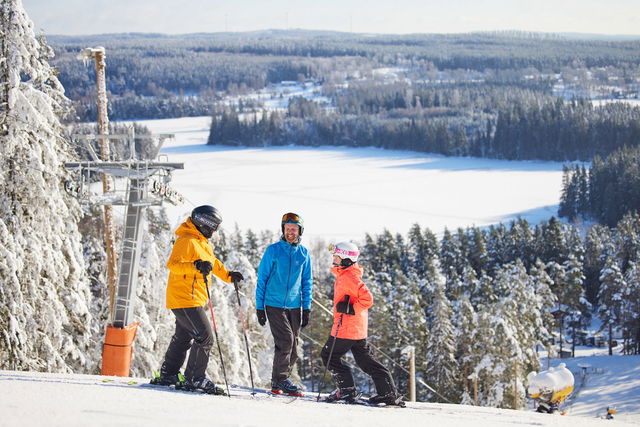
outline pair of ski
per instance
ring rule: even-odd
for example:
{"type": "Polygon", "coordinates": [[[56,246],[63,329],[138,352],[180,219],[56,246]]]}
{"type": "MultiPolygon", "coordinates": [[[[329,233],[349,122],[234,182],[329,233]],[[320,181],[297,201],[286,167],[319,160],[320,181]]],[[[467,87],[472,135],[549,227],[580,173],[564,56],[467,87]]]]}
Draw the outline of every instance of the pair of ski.
{"type": "MultiPolygon", "coordinates": [[[[362,393],[358,393],[357,395],[348,400],[325,398],[320,400],[308,397],[305,400],[321,403],[348,405],[356,405],[383,408],[385,407],[390,408],[403,408],[407,406],[401,401],[395,405],[370,403],[366,397],[364,397],[362,393]]],[[[297,394],[277,393],[272,390],[267,392],[270,396],[278,396],[286,398],[290,398],[284,403],[291,403],[300,398],[306,397],[301,393],[297,394]]]]}
{"type": "Polygon", "coordinates": [[[166,388],[171,390],[207,394],[225,396],[229,396],[222,389],[216,386],[212,389],[208,390],[204,390],[196,388],[192,388],[187,385],[185,377],[180,373],[178,373],[178,382],[170,384],[160,382],[160,374],[156,371],[154,371],[154,377],[150,380],[148,385],[155,387],[159,387],[166,388]]]}
{"type": "MultiPolygon", "coordinates": [[[[252,395],[259,394],[265,394],[271,397],[275,397],[282,398],[285,404],[289,404],[301,398],[307,401],[322,403],[350,405],[357,405],[373,407],[383,407],[394,408],[405,407],[404,402],[398,405],[390,405],[369,403],[367,398],[363,397],[362,393],[358,393],[354,398],[348,401],[344,400],[330,400],[324,399],[318,400],[310,396],[305,396],[302,392],[292,393],[284,393],[280,391],[259,389],[253,389],[252,395]]],[[[156,381],[160,378],[159,373],[154,372],[154,377],[149,384],[150,386],[164,388],[171,391],[177,391],[225,396],[228,396],[227,393],[208,393],[205,391],[197,389],[191,389],[184,387],[184,378],[180,374],[181,381],[176,384],[161,384],[156,381]]],[[[133,385],[138,383],[131,382],[133,385]]],[[[244,389],[246,387],[239,387],[244,389]]]]}
{"type": "Polygon", "coordinates": [[[382,403],[378,404],[369,402],[369,399],[363,396],[363,394],[359,392],[348,400],[339,399],[337,400],[332,400],[328,399],[320,400],[320,402],[327,403],[337,404],[354,405],[358,405],[371,407],[388,408],[402,408],[406,407],[404,402],[402,400],[397,404],[391,405],[382,403]]]}

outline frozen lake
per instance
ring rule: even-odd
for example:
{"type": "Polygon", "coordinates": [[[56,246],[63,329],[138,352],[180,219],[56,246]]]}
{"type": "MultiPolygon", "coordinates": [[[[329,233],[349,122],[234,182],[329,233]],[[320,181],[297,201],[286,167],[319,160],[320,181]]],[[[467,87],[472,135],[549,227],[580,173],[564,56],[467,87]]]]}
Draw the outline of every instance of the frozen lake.
{"type": "Polygon", "coordinates": [[[293,211],[303,216],[306,227],[305,236],[324,237],[328,239],[362,239],[365,233],[380,233],[384,228],[405,234],[415,222],[439,234],[446,228],[485,226],[522,217],[533,224],[556,214],[561,189],[562,164],[557,162],[511,161],[454,157],[370,148],[359,149],[338,147],[305,148],[301,147],[238,148],[206,145],[210,121],[209,117],[186,118],[140,121],[155,133],[174,133],[175,139],[166,141],[161,151],[172,162],[184,162],[186,169],[174,171],[172,186],[186,197],[186,203],[179,207],[166,204],[171,221],[182,220],[196,205],[211,204],[221,209],[224,219],[223,227],[228,231],[233,230],[236,224],[243,230],[278,230],[280,217],[284,212],[293,211]]]}

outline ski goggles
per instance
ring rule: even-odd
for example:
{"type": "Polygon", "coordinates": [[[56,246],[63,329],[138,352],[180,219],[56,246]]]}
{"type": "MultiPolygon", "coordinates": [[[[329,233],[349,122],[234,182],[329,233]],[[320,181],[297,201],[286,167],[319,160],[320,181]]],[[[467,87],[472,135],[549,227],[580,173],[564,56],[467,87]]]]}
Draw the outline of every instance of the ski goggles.
{"type": "Polygon", "coordinates": [[[198,223],[202,225],[206,226],[210,228],[215,232],[218,228],[220,223],[209,217],[205,215],[197,214],[196,214],[193,219],[194,220],[198,223]]]}
{"type": "Polygon", "coordinates": [[[288,223],[292,223],[300,225],[303,225],[303,221],[301,217],[298,215],[294,213],[287,213],[283,215],[282,220],[282,224],[288,223]]]}

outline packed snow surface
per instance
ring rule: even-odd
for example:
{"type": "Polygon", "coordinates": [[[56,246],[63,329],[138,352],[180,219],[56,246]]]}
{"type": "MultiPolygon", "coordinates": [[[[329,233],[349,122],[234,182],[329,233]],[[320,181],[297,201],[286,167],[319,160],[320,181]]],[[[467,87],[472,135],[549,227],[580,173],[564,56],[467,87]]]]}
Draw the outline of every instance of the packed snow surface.
{"type": "Polygon", "coordinates": [[[222,210],[226,231],[232,231],[236,223],[242,230],[278,230],[280,216],[287,211],[299,212],[306,222],[305,236],[360,240],[365,233],[376,234],[386,228],[392,232],[405,234],[415,222],[440,234],[446,226],[452,231],[459,227],[484,226],[512,220],[521,217],[534,224],[556,214],[562,179],[562,164],[557,162],[513,161],[452,157],[372,148],[321,147],[317,148],[292,146],[256,148],[212,146],[206,145],[210,123],[210,117],[186,118],[140,121],[155,133],[174,133],[175,139],[166,141],[161,151],[172,162],[184,162],[186,169],[174,171],[172,186],[186,197],[186,203],[178,207],[167,206],[171,224],[183,219],[196,205],[211,204],[222,210]]]}
{"type": "Polygon", "coordinates": [[[0,371],[0,408],[3,414],[0,420],[2,426],[32,425],[65,426],[163,426],[167,425],[206,426],[280,426],[284,425],[299,426],[417,426],[426,425],[444,427],[455,426],[491,427],[512,425],[529,426],[603,426],[627,426],[635,424],[620,420],[606,421],[594,416],[552,415],[535,413],[529,408],[520,411],[459,405],[427,403],[407,403],[407,408],[376,408],[353,405],[326,404],[313,401],[314,394],[309,394],[309,400],[298,399],[292,402],[289,397],[272,397],[262,393],[251,398],[250,389],[231,386],[231,398],[173,391],[148,385],[146,379],[93,376],[87,375],[5,371],[0,371]]]}

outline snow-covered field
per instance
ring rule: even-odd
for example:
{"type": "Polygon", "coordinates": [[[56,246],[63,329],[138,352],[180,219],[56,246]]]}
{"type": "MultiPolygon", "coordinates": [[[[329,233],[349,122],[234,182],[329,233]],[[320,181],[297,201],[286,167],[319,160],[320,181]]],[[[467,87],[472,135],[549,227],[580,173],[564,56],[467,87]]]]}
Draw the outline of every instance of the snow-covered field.
{"type": "Polygon", "coordinates": [[[212,204],[223,212],[225,230],[233,230],[236,223],[243,230],[278,230],[280,217],[285,211],[296,211],[304,217],[306,226],[305,236],[333,239],[362,239],[365,233],[380,233],[384,228],[405,234],[415,222],[439,234],[446,228],[481,226],[509,221],[520,216],[534,224],[556,214],[561,186],[562,164],[553,162],[507,161],[472,158],[453,158],[402,151],[325,147],[315,149],[299,147],[239,148],[206,145],[210,121],[208,117],[140,121],[156,133],[174,133],[176,139],[166,141],[161,152],[172,162],[184,162],[185,169],[174,172],[172,186],[186,197],[186,203],[178,208],[167,204],[171,222],[181,220],[195,205],[212,204]]]}
{"type": "MultiPolygon", "coordinates": [[[[546,352],[540,351],[542,370],[556,366],[560,363],[565,363],[568,369],[574,374],[575,383],[574,391],[561,407],[568,415],[586,417],[597,417],[603,415],[608,407],[614,407],[618,412],[614,419],[640,424],[640,356],[621,356],[622,346],[614,347],[613,356],[608,356],[608,347],[585,347],[577,346],[575,352],[575,357],[560,360],[555,358],[550,360],[546,358],[546,352]]],[[[565,344],[565,350],[570,350],[570,344],[565,344]]]]}
{"type": "Polygon", "coordinates": [[[299,399],[287,404],[289,398],[271,397],[261,394],[253,399],[247,390],[231,387],[232,398],[169,391],[145,386],[147,379],[28,372],[0,371],[0,426],[36,425],[59,426],[162,426],[166,425],[205,426],[359,426],[458,426],[491,427],[511,425],[530,426],[621,426],[640,425],[640,410],[638,401],[640,376],[640,356],[595,356],[583,359],[579,358],[570,360],[569,367],[586,362],[601,368],[599,374],[589,374],[584,386],[578,390],[578,396],[565,416],[534,413],[531,407],[519,411],[449,404],[407,403],[408,408],[374,408],[350,405],[333,405],[299,399]],[[599,418],[606,406],[615,404],[619,412],[612,421],[599,418]]]}

